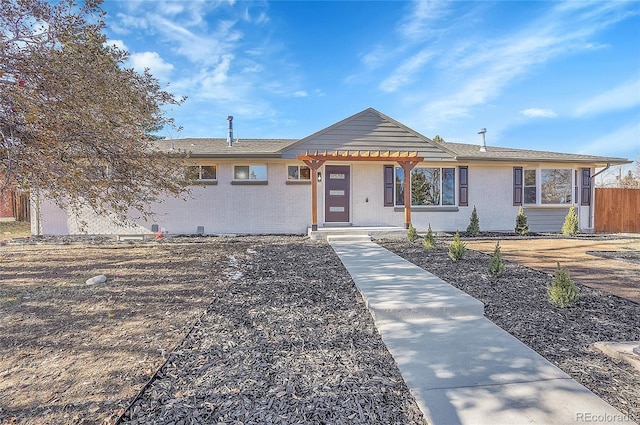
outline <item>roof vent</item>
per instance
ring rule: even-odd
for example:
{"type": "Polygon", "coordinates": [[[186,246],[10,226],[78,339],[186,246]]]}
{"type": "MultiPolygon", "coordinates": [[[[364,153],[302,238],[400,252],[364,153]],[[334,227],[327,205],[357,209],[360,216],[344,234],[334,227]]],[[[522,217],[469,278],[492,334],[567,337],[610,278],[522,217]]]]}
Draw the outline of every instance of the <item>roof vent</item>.
{"type": "Polygon", "coordinates": [[[229,147],[232,147],[233,143],[233,116],[229,115],[227,118],[228,122],[229,122],[228,127],[228,133],[227,142],[229,147]]]}
{"type": "Polygon", "coordinates": [[[482,135],[482,143],[480,147],[480,152],[487,152],[485,137],[486,131],[487,131],[486,128],[481,128],[477,133],[482,135]]]}

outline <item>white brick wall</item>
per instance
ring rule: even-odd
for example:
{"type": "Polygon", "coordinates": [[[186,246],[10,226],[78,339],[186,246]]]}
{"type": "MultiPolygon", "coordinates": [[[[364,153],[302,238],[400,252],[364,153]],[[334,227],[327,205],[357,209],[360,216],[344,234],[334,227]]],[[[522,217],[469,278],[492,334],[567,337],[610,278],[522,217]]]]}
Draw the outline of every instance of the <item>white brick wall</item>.
{"type": "MultiPolygon", "coordinates": [[[[170,198],[151,207],[156,214],[155,220],[147,222],[133,216],[129,224],[119,224],[109,216],[98,216],[87,210],[82,211],[79,217],[68,215],[50,202],[43,200],[40,210],[42,234],[133,234],[150,233],[153,223],[170,234],[196,234],[198,226],[203,226],[206,234],[276,234],[280,233],[305,234],[311,223],[311,184],[297,185],[287,184],[287,165],[299,165],[299,161],[268,160],[268,185],[232,185],[234,165],[246,164],[250,162],[217,162],[218,184],[194,187],[189,200],[170,198]],[[80,226],[82,221],[86,223],[85,227],[80,226]]],[[[469,207],[459,207],[457,211],[412,211],[412,222],[419,231],[425,231],[429,223],[434,231],[464,231],[468,225],[473,206],[477,207],[482,231],[513,231],[519,207],[513,205],[512,166],[488,166],[469,165],[469,207]]],[[[357,162],[351,165],[351,221],[354,226],[404,226],[404,211],[394,211],[394,207],[384,207],[383,190],[383,162],[369,163],[357,162]]],[[[318,225],[324,225],[324,183],[318,184],[318,225]]],[[[580,207],[580,225],[585,227],[588,222],[588,207],[580,207]]],[[[458,172],[456,167],[456,204],[458,201],[458,172]]],[[[32,213],[32,230],[35,234],[36,219],[32,213]]],[[[265,161],[254,160],[251,164],[264,164],[265,161]]],[[[429,162],[426,166],[444,166],[429,162]]]]}

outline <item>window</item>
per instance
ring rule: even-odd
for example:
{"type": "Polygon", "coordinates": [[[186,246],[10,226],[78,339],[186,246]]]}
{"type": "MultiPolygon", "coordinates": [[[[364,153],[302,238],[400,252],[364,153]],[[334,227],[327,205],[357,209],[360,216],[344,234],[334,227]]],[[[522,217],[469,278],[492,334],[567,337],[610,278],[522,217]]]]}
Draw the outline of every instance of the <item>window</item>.
{"type": "Polygon", "coordinates": [[[214,165],[198,165],[196,166],[188,166],[186,170],[187,178],[194,181],[213,181],[217,180],[217,167],[214,165]]]}
{"type": "Polygon", "coordinates": [[[572,202],[572,171],[569,169],[541,169],[541,204],[568,204],[572,202]]]}
{"type": "Polygon", "coordinates": [[[572,193],[574,189],[572,185],[573,181],[573,173],[571,169],[563,169],[559,168],[549,169],[524,169],[523,184],[521,185],[518,177],[520,168],[516,167],[514,170],[514,204],[517,204],[518,196],[518,191],[522,185],[523,200],[524,204],[534,205],[538,204],[543,205],[563,205],[572,203],[573,197],[572,193]]]}
{"type": "Polygon", "coordinates": [[[536,173],[536,169],[529,169],[524,171],[524,204],[535,204],[537,201],[537,194],[536,173]]]}
{"type": "Polygon", "coordinates": [[[234,180],[267,180],[267,165],[239,165],[234,167],[234,180]]]}
{"type": "MultiPolygon", "coordinates": [[[[424,206],[455,205],[455,168],[442,168],[416,167],[411,172],[411,202],[412,206],[424,206]]],[[[395,197],[396,205],[404,205],[404,170],[400,167],[396,168],[395,179],[396,184],[395,193],[395,197]]]]}
{"type": "Polygon", "coordinates": [[[295,165],[291,166],[288,166],[288,170],[287,179],[290,180],[310,180],[311,176],[311,169],[307,166],[302,166],[295,165]]]}

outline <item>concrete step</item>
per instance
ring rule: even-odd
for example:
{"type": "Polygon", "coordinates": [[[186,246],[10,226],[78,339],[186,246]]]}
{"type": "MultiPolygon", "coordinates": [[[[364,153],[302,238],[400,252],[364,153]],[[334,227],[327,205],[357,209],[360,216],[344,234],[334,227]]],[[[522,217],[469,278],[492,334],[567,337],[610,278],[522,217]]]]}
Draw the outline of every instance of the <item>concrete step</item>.
{"type": "Polygon", "coordinates": [[[326,234],[326,239],[329,243],[334,242],[364,242],[371,241],[371,236],[364,234],[326,234]]]}
{"type": "Polygon", "coordinates": [[[344,227],[324,227],[317,230],[308,229],[307,233],[311,240],[328,240],[329,237],[338,236],[368,236],[373,239],[388,238],[405,238],[407,230],[400,227],[354,227],[346,226],[344,227]]]}

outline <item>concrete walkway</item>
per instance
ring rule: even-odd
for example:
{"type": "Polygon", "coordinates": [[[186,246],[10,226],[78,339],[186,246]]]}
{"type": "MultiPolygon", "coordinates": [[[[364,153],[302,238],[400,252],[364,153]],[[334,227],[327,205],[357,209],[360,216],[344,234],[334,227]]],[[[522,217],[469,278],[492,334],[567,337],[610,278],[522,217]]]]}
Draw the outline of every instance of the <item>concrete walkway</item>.
{"type": "Polygon", "coordinates": [[[475,425],[558,424],[602,423],[630,425],[634,423],[629,418],[599,398],[535,352],[484,317],[482,303],[429,273],[363,237],[352,238],[328,238],[329,242],[353,278],[374,318],[377,328],[399,367],[405,381],[430,424],[437,425],[471,424],[475,425]]]}

